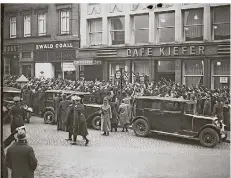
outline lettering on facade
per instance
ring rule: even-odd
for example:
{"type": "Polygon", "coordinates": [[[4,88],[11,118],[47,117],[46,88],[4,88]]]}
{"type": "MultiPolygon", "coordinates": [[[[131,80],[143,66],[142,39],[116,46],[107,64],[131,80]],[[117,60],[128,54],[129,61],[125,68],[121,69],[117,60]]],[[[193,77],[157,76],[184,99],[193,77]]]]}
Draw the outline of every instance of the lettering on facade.
{"type": "Polygon", "coordinates": [[[8,52],[6,53],[11,52],[18,52],[18,46],[16,45],[12,45],[10,46],[4,46],[4,52],[8,52]]]}
{"type": "Polygon", "coordinates": [[[39,44],[35,46],[36,50],[49,49],[56,49],[69,48],[73,48],[73,44],[71,43],[54,43],[56,44],[51,43],[49,44],[39,44]]]}
{"type": "Polygon", "coordinates": [[[203,46],[183,46],[179,47],[163,47],[155,48],[157,47],[151,48],[141,48],[127,49],[127,57],[136,57],[149,56],[147,57],[154,56],[172,56],[189,55],[204,55],[205,53],[205,47],[203,46]]]}

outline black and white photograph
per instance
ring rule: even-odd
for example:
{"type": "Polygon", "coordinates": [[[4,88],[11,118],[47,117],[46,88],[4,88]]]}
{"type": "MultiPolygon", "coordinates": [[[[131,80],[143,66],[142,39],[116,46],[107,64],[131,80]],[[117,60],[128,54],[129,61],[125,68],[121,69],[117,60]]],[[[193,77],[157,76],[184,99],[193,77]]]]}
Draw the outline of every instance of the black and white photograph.
{"type": "Polygon", "coordinates": [[[1,178],[230,178],[230,173],[230,78],[230,2],[208,2],[192,1],[188,2],[154,1],[145,2],[135,0],[127,2],[93,1],[42,1],[13,2],[1,1],[1,164],[1,178]]]}

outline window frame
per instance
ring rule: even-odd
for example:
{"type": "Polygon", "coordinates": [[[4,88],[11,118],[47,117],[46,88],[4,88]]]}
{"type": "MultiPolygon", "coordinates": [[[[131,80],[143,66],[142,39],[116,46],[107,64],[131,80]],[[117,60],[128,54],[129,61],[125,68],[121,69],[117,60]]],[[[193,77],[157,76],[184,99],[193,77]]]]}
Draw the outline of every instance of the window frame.
{"type": "Polygon", "coordinates": [[[59,13],[60,13],[60,34],[63,35],[70,34],[70,10],[68,9],[61,9],[59,13]],[[63,28],[63,21],[62,19],[64,18],[66,23],[65,26],[65,31],[63,28]],[[62,12],[63,13],[65,12],[67,13],[66,16],[62,16],[62,12]],[[66,27],[68,26],[68,28],[66,27]],[[67,24],[68,22],[68,25],[67,24]]]}
{"type": "Polygon", "coordinates": [[[38,28],[38,36],[46,36],[47,32],[47,13],[39,13],[37,16],[38,24],[37,28],[38,28]],[[38,18],[42,15],[45,17],[41,19],[42,22],[43,20],[43,31],[42,34],[39,30],[40,30],[40,26],[39,23],[40,25],[39,21],[40,22],[40,18],[38,18]]]}
{"type": "Polygon", "coordinates": [[[204,60],[203,59],[199,59],[195,61],[201,61],[203,64],[203,71],[202,69],[203,75],[199,74],[201,75],[193,75],[189,74],[191,75],[185,74],[186,69],[185,71],[185,62],[189,61],[191,60],[184,60],[182,63],[182,76],[183,80],[182,81],[183,85],[186,85],[186,78],[189,77],[202,77],[204,81],[205,73],[205,69],[204,60]]]}
{"type": "Polygon", "coordinates": [[[187,32],[186,28],[188,27],[197,26],[202,26],[202,36],[203,34],[202,40],[199,41],[203,41],[204,37],[204,8],[197,8],[193,9],[184,9],[182,13],[183,17],[183,37],[185,42],[194,42],[198,40],[191,41],[187,41],[186,38],[186,30],[187,32]],[[194,10],[202,10],[203,17],[202,24],[184,25],[186,24],[185,19],[185,12],[188,11],[192,11],[194,10]]]}
{"type": "Polygon", "coordinates": [[[101,29],[102,29],[101,31],[96,31],[92,32],[91,29],[91,23],[95,21],[100,21],[102,26],[104,24],[102,22],[103,19],[101,18],[96,18],[94,19],[88,19],[88,33],[89,41],[88,39],[89,46],[95,46],[102,45],[103,39],[102,40],[103,35],[103,26],[102,27],[101,29]],[[99,44],[92,44],[91,39],[91,35],[93,35],[94,34],[101,34],[101,43],[99,44]]]}
{"type": "Polygon", "coordinates": [[[229,38],[227,39],[217,39],[215,40],[215,31],[214,26],[222,24],[229,24],[230,26],[230,22],[225,22],[215,23],[214,21],[215,17],[214,19],[215,16],[214,11],[216,8],[227,7],[228,7],[230,11],[230,6],[215,6],[217,7],[212,7],[211,11],[212,13],[212,25],[211,23],[212,27],[211,26],[212,30],[212,40],[215,41],[226,40],[231,40],[229,38]]]}
{"type": "Polygon", "coordinates": [[[24,37],[31,37],[31,15],[25,15],[23,16],[23,20],[24,24],[23,22],[24,26],[23,30],[24,28],[23,32],[24,30],[23,34],[24,32],[24,37]],[[27,28],[25,28],[26,24],[25,25],[26,22],[30,24],[27,24],[29,29],[28,31],[29,31],[28,33],[25,29],[27,28]],[[28,19],[30,20],[26,20],[26,17],[30,17],[28,19]]]}
{"type": "MultiPolygon", "coordinates": [[[[174,43],[176,41],[175,30],[175,23],[174,21],[174,26],[170,26],[160,27],[159,24],[159,14],[164,14],[173,13],[174,15],[175,16],[175,11],[168,11],[164,12],[160,12],[156,13],[156,20],[155,18],[156,22],[156,29],[157,39],[156,37],[157,43],[174,43]],[[172,41],[164,42],[160,41],[160,29],[167,29],[169,28],[173,28],[174,30],[174,40],[172,41]]],[[[175,18],[174,16],[174,20],[175,18]]]]}
{"type": "Polygon", "coordinates": [[[8,19],[11,19],[9,21],[10,25],[10,38],[16,38],[17,36],[17,17],[16,16],[12,16],[8,19]],[[15,23],[15,34],[11,34],[11,31],[13,31],[11,28],[12,28],[12,24],[15,23]],[[15,18],[15,21],[11,20],[14,18],[15,18]]]}
{"type": "Polygon", "coordinates": [[[109,45],[116,46],[124,45],[125,43],[125,27],[124,25],[124,30],[113,30],[112,27],[112,19],[120,18],[124,18],[124,23],[125,21],[125,16],[117,16],[113,17],[109,17],[108,20],[108,26],[109,24],[108,29],[109,27],[108,34],[109,32],[108,37],[109,41],[109,45]],[[114,32],[124,32],[124,43],[118,44],[112,44],[112,34],[111,33],[114,32]]]}
{"type": "Polygon", "coordinates": [[[136,14],[131,17],[132,19],[133,24],[132,28],[133,26],[132,30],[132,34],[133,42],[135,44],[148,44],[149,42],[149,30],[150,32],[149,26],[150,28],[149,19],[149,14],[147,13],[143,13],[145,14],[136,14]],[[135,23],[135,17],[136,17],[138,16],[148,16],[148,28],[137,28],[136,30],[135,23]],[[147,31],[148,33],[148,41],[145,43],[136,43],[136,31],[147,31]]]}

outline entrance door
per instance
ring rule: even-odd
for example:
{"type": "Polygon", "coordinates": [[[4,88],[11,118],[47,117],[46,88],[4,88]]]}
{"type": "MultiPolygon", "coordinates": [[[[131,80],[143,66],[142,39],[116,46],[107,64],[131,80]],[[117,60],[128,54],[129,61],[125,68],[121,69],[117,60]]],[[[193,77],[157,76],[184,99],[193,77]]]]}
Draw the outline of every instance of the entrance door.
{"type": "Polygon", "coordinates": [[[84,76],[85,80],[92,81],[96,80],[94,79],[101,80],[103,79],[103,69],[102,65],[85,65],[84,68],[84,76]]]}

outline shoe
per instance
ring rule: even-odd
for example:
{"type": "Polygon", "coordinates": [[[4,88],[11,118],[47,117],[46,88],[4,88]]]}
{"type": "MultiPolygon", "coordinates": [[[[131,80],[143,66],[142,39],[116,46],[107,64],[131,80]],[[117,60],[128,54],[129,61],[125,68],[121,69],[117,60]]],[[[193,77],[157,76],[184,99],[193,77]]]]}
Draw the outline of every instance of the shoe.
{"type": "Polygon", "coordinates": [[[126,132],[128,132],[128,129],[126,127],[126,132]]]}
{"type": "Polygon", "coordinates": [[[72,139],[70,138],[68,139],[64,139],[67,141],[72,141],[72,139]]]}
{"type": "Polygon", "coordinates": [[[105,132],[101,135],[106,135],[106,132],[105,132]]]}
{"type": "Polygon", "coordinates": [[[86,147],[88,145],[89,141],[87,138],[85,145],[86,147]]]}
{"type": "Polygon", "coordinates": [[[117,128],[115,128],[115,132],[117,132],[117,128]]]}
{"type": "Polygon", "coordinates": [[[75,142],[73,142],[69,144],[73,145],[77,145],[77,143],[75,142]]]}
{"type": "Polygon", "coordinates": [[[121,131],[124,132],[124,129],[121,131]]]}

